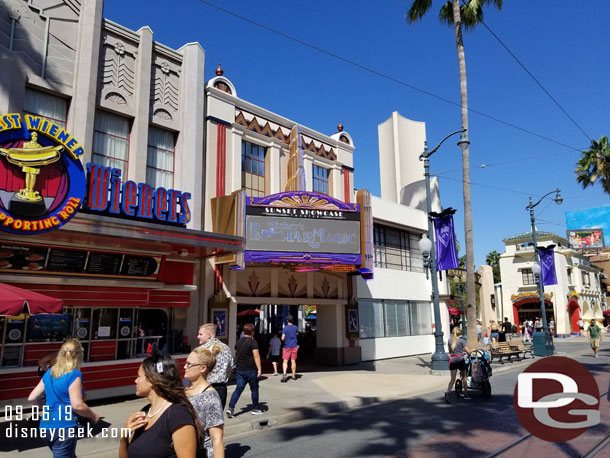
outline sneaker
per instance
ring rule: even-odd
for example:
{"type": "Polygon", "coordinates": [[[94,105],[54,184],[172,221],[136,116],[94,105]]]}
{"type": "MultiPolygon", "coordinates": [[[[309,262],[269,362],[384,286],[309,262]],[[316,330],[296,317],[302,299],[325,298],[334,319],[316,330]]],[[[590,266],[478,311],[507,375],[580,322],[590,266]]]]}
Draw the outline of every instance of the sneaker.
{"type": "Polygon", "coordinates": [[[293,375],[292,378],[295,382],[297,380],[297,376],[295,375],[293,375]]]}
{"type": "Polygon", "coordinates": [[[264,412],[261,410],[257,408],[258,409],[253,409],[251,412],[252,415],[262,415],[264,412]]]}
{"type": "Polygon", "coordinates": [[[288,381],[289,379],[289,375],[288,377],[285,373],[282,377],[281,382],[284,383],[288,381]]]}
{"type": "Polygon", "coordinates": [[[234,415],[234,408],[228,407],[225,412],[228,418],[232,418],[234,415]]]}
{"type": "Polygon", "coordinates": [[[445,392],[444,397],[446,403],[451,404],[450,394],[449,392],[445,392]]]}
{"type": "Polygon", "coordinates": [[[467,394],[464,394],[463,399],[465,400],[469,400],[473,399],[467,394]]]}
{"type": "Polygon", "coordinates": [[[280,373],[275,372],[271,375],[276,376],[280,375],[278,374],[280,373]]]}

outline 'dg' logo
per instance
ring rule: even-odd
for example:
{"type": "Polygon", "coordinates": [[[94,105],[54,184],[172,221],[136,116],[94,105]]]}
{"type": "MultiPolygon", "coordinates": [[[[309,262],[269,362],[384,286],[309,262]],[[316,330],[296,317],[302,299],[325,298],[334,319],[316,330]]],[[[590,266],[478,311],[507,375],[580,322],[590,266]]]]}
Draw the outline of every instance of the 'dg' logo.
{"type": "Polygon", "coordinates": [[[548,357],[534,363],[519,375],[514,395],[514,405],[517,416],[523,426],[535,436],[546,441],[561,442],[573,439],[581,435],[590,427],[600,423],[599,400],[599,389],[594,378],[584,365],[570,358],[564,357],[548,357]]]}
{"type": "Polygon", "coordinates": [[[0,116],[0,230],[21,235],[32,235],[51,231],[64,225],[75,215],[82,203],[85,192],[85,174],[79,157],[84,154],[84,149],[72,135],[60,126],[44,118],[30,115],[10,114],[0,116]]]}

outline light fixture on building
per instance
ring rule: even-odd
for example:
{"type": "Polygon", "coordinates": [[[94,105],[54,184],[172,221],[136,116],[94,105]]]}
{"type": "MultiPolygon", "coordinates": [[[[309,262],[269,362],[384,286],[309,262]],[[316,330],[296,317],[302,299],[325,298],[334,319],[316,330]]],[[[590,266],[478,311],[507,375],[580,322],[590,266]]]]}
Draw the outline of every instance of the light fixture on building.
{"type": "Polygon", "coordinates": [[[181,257],[187,257],[189,255],[189,251],[186,249],[181,249],[178,251],[178,255],[181,257]]]}

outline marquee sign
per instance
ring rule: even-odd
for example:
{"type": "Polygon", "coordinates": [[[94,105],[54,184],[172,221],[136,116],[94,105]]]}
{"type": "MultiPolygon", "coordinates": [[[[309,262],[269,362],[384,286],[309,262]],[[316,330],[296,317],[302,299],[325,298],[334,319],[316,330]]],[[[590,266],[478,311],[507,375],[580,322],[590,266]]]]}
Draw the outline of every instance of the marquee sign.
{"type": "Polygon", "coordinates": [[[248,197],[246,208],[246,241],[245,262],[297,263],[316,263],[324,265],[360,265],[362,260],[361,251],[361,226],[359,205],[346,203],[325,195],[309,192],[286,192],[260,198],[248,197]]]}
{"type": "Polygon", "coordinates": [[[31,235],[45,233],[62,227],[76,214],[83,201],[85,193],[85,174],[79,157],[85,153],[84,149],[74,137],[62,127],[42,117],[27,114],[23,116],[15,113],[0,116],[0,230],[19,235],[31,235]]]}

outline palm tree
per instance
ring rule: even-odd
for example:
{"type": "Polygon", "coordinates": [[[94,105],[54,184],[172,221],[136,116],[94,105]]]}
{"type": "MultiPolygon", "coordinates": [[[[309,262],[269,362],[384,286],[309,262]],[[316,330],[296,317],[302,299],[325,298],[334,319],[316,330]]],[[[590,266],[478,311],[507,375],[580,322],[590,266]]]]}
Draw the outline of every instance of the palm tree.
{"type": "Polygon", "coordinates": [[[489,252],[486,258],[486,264],[492,267],[494,283],[500,283],[501,281],[499,261],[501,256],[497,251],[493,250],[493,251],[489,252]]]}
{"type": "Polygon", "coordinates": [[[578,162],[575,172],[577,176],[577,181],[585,188],[593,186],[598,179],[605,193],[610,195],[610,147],[607,136],[602,136],[599,141],[592,140],[590,149],[582,152],[582,156],[578,162]]]}
{"type": "MultiPolygon", "coordinates": [[[[465,55],[462,34],[462,23],[467,30],[473,29],[476,24],[481,22],[483,17],[483,6],[490,3],[498,9],[502,8],[502,0],[463,0],[465,4],[460,7],[460,0],[451,0],[445,2],[440,9],[439,16],[440,21],[454,26],[455,40],[459,66],[461,105],[461,119],[463,128],[468,129],[468,119],[467,85],[465,55]]],[[[469,165],[469,151],[468,130],[459,141],[462,152],[463,181],[464,219],[466,249],[467,291],[467,297],[472,298],[476,297],[476,291],[474,269],[473,233],[472,224],[471,201],[469,165]]],[[[421,19],[432,6],[432,0],[414,0],[405,18],[409,24],[421,19]]],[[[476,304],[467,303],[466,315],[469,325],[467,335],[468,345],[475,349],[477,343],[475,322],[476,318],[476,304]]]]}

